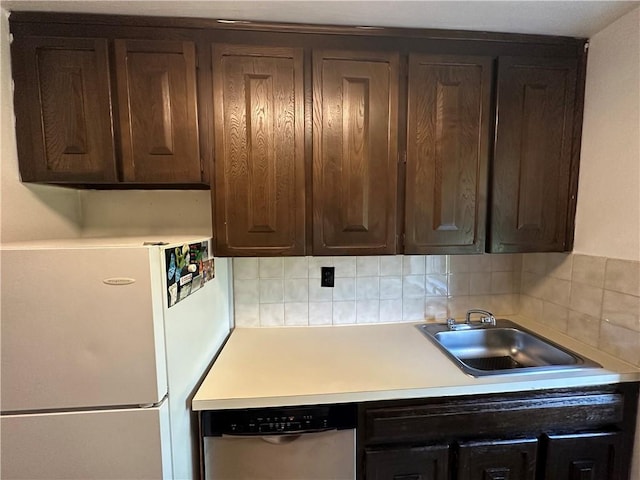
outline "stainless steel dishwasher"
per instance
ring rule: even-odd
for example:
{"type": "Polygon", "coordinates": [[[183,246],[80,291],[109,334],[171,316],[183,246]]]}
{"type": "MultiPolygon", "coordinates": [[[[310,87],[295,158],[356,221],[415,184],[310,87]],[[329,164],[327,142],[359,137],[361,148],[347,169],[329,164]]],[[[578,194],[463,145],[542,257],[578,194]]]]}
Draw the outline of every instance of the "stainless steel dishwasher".
{"type": "Polygon", "coordinates": [[[204,475],[207,480],[353,480],[355,476],[355,427],[357,419],[357,409],[355,405],[320,405],[309,406],[213,411],[204,411],[201,416],[203,441],[204,475]]]}

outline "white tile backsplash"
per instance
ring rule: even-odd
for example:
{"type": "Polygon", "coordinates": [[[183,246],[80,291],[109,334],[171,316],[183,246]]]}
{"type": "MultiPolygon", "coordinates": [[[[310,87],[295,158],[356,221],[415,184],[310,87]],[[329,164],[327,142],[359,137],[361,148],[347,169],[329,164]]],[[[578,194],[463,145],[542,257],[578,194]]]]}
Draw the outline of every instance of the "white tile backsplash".
{"type": "Polygon", "coordinates": [[[331,325],[333,321],[333,302],[309,302],[308,314],[309,316],[309,325],[331,325]]]}
{"type": "Polygon", "coordinates": [[[286,278],[307,279],[309,275],[309,257],[285,257],[284,260],[284,277],[286,278]]]}
{"type": "Polygon", "coordinates": [[[335,257],[234,258],[234,298],[236,306],[236,325],[244,326],[318,325],[433,320],[443,320],[454,314],[459,315],[463,308],[495,306],[505,311],[496,313],[511,314],[518,308],[518,289],[513,279],[520,276],[521,256],[509,254],[493,259],[492,255],[466,255],[461,261],[446,255],[415,255],[335,257]],[[320,287],[320,267],[335,267],[334,287],[320,287]],[[451,264],[472,272],[451,273],[451,264]],[[474,305],[479,300],[484,305],[474,305]],[[492,301],[492,285],[495,295],[492,301]]]}
{"type": "Polygon", "coordinates": [[[271,326],[284,326],[284,303],[279,303],[267,304],[261,303],[259,307],[260,322],[260,326],[270,327],[271,326]]]}
{"type": "Polygon", "coordinates": [[[380,264],[378,256],[360,256],[356,258],[356,277],[362,277],[379,276],[380,272],[380,264]]]}
{"type": "Polygon", "coordinates": [[[265,257],[259,259],[259,278],[282,278],[284,271],[284,263],[283,258],[263,258],[265,257]]]}
{"type": "Polygon", "coordinates": [[[407,275],[403,277],[403,297],[406,298],[425,297],[425,275],[407,275]]]}
{"type": "Polygon", "coordinates": [[[388,277],[380,277],[379,281],[380,287],[379,294],[380,292],[380,299],[398,299],[402,298],[403,281],[401,276],[390,276],[388,277]]]}
{"type": "Polygon", "coordinates": [[[524,254],[520,296],[520,314],[524,315],[565,333],[574,338],[640,367],[640,289],[637,282],[640,277],[640,262],[577,254],[548,253],[544,254],[524,254]],[[540,273],[540,265],[546,265],[546,275],[540,273]]]}
{"type": "Polygon", "coordinates": [[[416,255],[410,256],[403,256],[403,275],[422,275],[426,273],[425,264],[425,256],[416,255]]]}
{"type": "Polygon", "coordinates": [[[297,278],[289,278],[284,280],[284,302],[309,302],[309,281],[305,278],[301,279],[297,278]]]}
{"type": "Polygon", "coordinates": [[[333,301],[333,324],[356,324],[356,301],[333,301]]]}
{"type": "Polygon", "coordinates": [[[561,253],[535,253],[531,254],[432,256],[411,255],[403,256],[247,258],[233,259],[234,281],[235,322],[238,327],[314,326],[319,325],[438,320],[445,320],[449,315],[461,319],[469,308],[485,308],[500,316],[519,314],[529,317],[607,352],[640,366],[640,262],[561,253]],[[335,266],[335,287],[320,287],[320,270],[321,266],[335,266]]]}
{"type": "Polygon", "coordinates": [[[345,278],[335,278],[333,290],[333,300],[338,301],[355,300],[356,296],[356,279],[353,277],[347,277],[345,278]]]}
{"type": "Polygon", "coordinates": [[[356,277],[356,300],[378,300],[380,297],[380,276],[372,276],[370,277],[356,277]]]}
{"type": "Polygon", "coordinates": [[[356,257],[333,257],[333,263],[335,267],[335,278],[346,277],[356,277],[356,257]]]}
{"type": "Polygon", "coordinates": [[[259,281],[259,299],[261,304],[268,303],[282,303],[284,300],[284,293],[283,278],[261,278],[259,281]]]}
{"type": "Polygon", "coordinates": [[[401,276],[403,269],[403,257],[398,255],[399,256],[380,256],[380,276],[401,276]]]}
{"type": "Polygon", "coordinates": [[[309,325],[309,302],[293,302],[284,304],[284,317],[285,325],[290,326],[304,326],[309,325]]]}
{"type": "Polygon", "coordinates": [[[356,319],[357,323],[378,323],[380,320],[380,300],[376,299],[367,299],[365,300],[360,300],[356,301],[356,319]]]}

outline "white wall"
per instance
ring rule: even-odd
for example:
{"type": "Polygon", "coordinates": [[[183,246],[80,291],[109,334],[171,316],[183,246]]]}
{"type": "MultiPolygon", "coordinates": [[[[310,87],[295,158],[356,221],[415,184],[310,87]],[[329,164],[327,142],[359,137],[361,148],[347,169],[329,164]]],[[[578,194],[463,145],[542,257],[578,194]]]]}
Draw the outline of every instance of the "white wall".
{"type": "Polygon", "coordinates": [[[574,252],[593,255],[632,260],[640,260],[640,6],[591,37],[588,59],[582,144],[576,220],[574,252]]]}
{"type": "Polygon", "coordinates": [[[56,187],[22,184],[19,180],[16,145],[13,103],[8,16],[6,10],[0,10],[0,103],[1,107],[0,118],[0,240],[4,242],[33,239],[78,237],[80,230],[80,204],[77,190],[56,187]]]}
{"type": "MultiPolygon", "coordinates": [[[[577,208],[574,252],[630,260],[640,260],[640,6],[614,22],[591,38],[588,58],[583,133],[577,208]]],[[[637,423],[633,465],[631,478],[640,478],[640,417],[637,423]]]]}
{"type": "Polygon", "coordinates": [[[174,190],[161,191],[155,190],[144,191],[136,190],[118,191],[108,190],[104,191],[89,190],[80,192],[82,211],[82,236],[146,235],[175,234],[211,236],[211,194],[209,190],[178,191],[174,190]]]}

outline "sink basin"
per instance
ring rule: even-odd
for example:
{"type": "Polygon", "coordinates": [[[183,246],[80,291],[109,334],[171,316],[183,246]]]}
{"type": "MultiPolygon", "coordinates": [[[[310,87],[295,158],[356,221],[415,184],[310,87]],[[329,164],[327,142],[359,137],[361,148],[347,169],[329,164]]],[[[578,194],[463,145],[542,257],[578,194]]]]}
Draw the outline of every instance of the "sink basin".
{"type": "Polygon", "coordinates": [[[568,369],[600,367],[600,365],[550,341],[508,320],[498,319],[495,325],[475,325],[471,328],[451,331],[446,324],[424,324],[417,327],[466,373],[475,377],[487,375],[535,373],[568,369]]]}

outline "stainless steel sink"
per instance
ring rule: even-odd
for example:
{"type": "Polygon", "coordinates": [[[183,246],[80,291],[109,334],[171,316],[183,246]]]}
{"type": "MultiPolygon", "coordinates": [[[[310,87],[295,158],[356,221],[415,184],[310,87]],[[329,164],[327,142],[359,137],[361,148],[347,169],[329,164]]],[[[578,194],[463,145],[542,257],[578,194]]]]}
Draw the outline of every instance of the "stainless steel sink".
{"type": "Polygon", "coordinates": [[[533,373],[555,371],[563,369],[571,369],[601,367],[600,365],[580,355],[550,341],[508,320],[498,319],[494,325],[481,324],[469,325],[464,329],[452,329],[451,324],[422,324],[417,327],[466,373],[475,377],[488,375],[533,373]]]}

